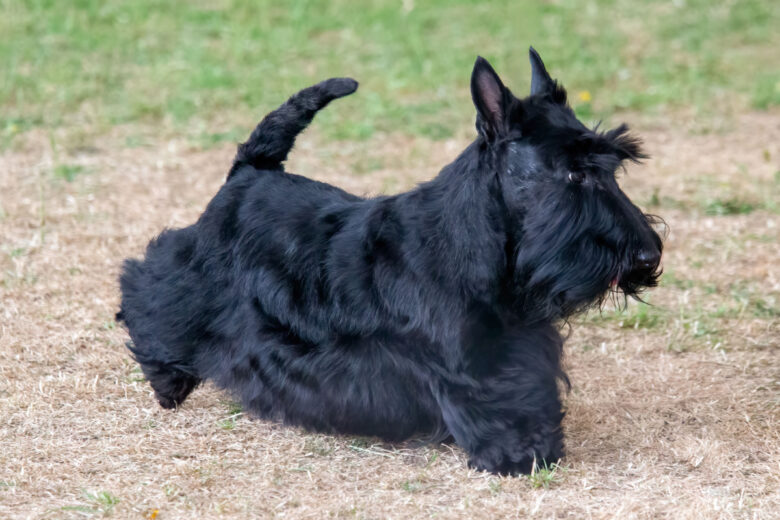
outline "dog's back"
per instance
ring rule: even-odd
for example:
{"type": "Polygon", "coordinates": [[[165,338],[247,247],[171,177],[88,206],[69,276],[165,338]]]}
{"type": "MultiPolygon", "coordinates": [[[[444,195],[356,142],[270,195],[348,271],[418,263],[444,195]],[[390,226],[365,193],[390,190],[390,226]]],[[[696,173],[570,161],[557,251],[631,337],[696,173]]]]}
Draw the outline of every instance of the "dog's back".
{"type": "Polygon", "coordinates": [[[260,415],[323,430],[402,439],[422,430],[434,435],[441,430],[435,400],[400,351],[417,347],[405,337],[393,338],[378,319],[376,293],[358,290],[373,273],[365,269],[363,244],[386,213],[379,199],[362,199],[332,186],[278,170],[259,170],[248,166],[237,171],[212,200],[198,222],[188,228],[166,231],[150,243],[144,260],[126,260],[121,280],[123,318],[134,341],[129,346],[162,406],[169,408],[179,405],[202,379],[210,379],[223,388],[238,389],[240,400],[260,415]],[[324,396],[319,382],[329,380],[328,396],[324,396]],[[346,349],[354,353],[347,364],[341,353],[346,349]],[[384,402],[404,403],[398,406],[382,408],[384,402]],[[387,423],[396,425],[393,431],[386,430],[387,423]],[[329,407],[322,407],[323,398],[330,401],[329,407]]]}

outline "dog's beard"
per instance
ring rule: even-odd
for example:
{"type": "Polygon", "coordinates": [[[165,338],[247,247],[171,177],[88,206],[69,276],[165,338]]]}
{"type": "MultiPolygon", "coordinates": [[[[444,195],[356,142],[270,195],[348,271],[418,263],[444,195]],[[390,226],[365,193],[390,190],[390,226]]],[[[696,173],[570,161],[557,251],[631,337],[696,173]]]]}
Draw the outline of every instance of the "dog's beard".
{"type": "Polygon", "coordinates": [[[520,303],[521,311],[525,314],[540,318],[565,318],[585,311],[590,308],[602,305],[612,291],[611,287],[617,278],[617,263],[603,247],[587,253],[566,252],[556,255],[549,250],[538,248],[536,256],[527,250],[520,253],[516,260],[516,270],[515,291],[520,303]]]}
{"type": "MultiPolygon", "coordinates": [[[[632,260],[640,253],[623,244],[634,240],[625,235],[612,219],[588,219],[587,216],[597,214],[598,210],[584,206],[560,205],[558,200],[549,200],[540,206],[553,209],[552,213],[544,212],[534,218],[526,217],[522,234],[516,240],[517,246],[512,263],[514,270],[514,288],[521,312],[541,318],[563,319],[595,307],[601,307],[610,300],[641,299],[642,292],[657,285],[661,271],[659,265],[649,269],[637,269],[632,260]]],[[[663,222],[655,217],[645,216],[651,225],[663,222]]],[[[657,245],[661,249],[660,237],[657,245]]]]}

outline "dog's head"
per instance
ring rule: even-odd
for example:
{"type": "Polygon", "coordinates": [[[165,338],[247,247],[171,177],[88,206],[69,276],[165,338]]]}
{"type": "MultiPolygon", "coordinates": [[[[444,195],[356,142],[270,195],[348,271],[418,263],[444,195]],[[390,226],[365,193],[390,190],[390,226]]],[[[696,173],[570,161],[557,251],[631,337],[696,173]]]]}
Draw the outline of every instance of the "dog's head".
{"type": "Polygon", "coordinates": [[[584,126],[568,105],[565,89],[549,76],[539,55],[530,48],[532,76],[530,96],[518,99],[504,85],[486,60],[478,58],[473,71],[471,83],[472,97],[477,110],[477,128],[482,140],[481,154],[498,180],[513,239],[512,263],[517,292],[526,309],[564,317],[598,303],[613,289],[635,297],[643,288],[655,286],[660,272],[662,240],[652,226],[658,221],[634,205],[619,187],[616,176],[627,161],[637,162],[644,157],[639,140],[629,134],[625,125],[604,132],[584,126]]]}

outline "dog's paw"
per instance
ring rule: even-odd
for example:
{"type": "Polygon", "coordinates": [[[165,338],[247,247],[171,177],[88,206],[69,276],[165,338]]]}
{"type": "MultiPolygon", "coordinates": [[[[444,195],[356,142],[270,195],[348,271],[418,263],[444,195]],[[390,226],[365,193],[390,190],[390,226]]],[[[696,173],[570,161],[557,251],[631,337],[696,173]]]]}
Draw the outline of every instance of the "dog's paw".
{"type": "Polygon", "coordinates": [[[538,431],[531,433],[509,432],[490,443],[484,444],[469,457],[469,466],[476,469],[496,474],[513,476],[532,473],[535,465],[538,468],[548,467],[556,462],[564,456],[563,438],[559,429],[542,432],[538,431]]]}
{"type": "Polygon", "coordinates": [[[177,403],[175,400],[155,392],[155,396],[159,403],[162,408],[167,409],[173,409],[177,408],[177,403]]]}
{"type": "Polygon", "coordinates": [[[534,470],[534,465],[537,469],[549,466],[559,461],[564,453],[550,453],[545,456],[540,456],[533,452],[529,453],[509,452],[499,448],[497,449],[489,449],[483,450],[478,454],[471,456],[468,461],[469,467],[482,471],[486,471],[495,474],[505,476],[514,476],[531,474],[534,470]]]}

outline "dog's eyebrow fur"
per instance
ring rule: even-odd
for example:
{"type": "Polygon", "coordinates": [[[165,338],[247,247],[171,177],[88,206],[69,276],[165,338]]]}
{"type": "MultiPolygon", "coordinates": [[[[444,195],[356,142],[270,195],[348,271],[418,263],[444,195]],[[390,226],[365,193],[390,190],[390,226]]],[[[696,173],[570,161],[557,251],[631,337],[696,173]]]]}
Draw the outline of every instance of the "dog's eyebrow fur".
{"type": "Polygon", "coordinates": [[[650,157],[643,151],[643,143],[641,138],[631,132],[627,124],[624,123],[619,126],[611,130],[605,132],[601,135],[609,141],[615,149],[622,160],[628,159],[633,162],[639,162],[650,157]]]}
{"type": "Polygon", "coordinates": [[[567,148],[579,157],[579,162],[584,166],[613,170],[622,162],[626,160],[639,163],[648,156],[643,152],[641,139],[630,132],[627,125],[622,124],[614,129],[606,131],[600,131],[598,122],[593,129],[587,130],[578,135],[567,148]]]}

